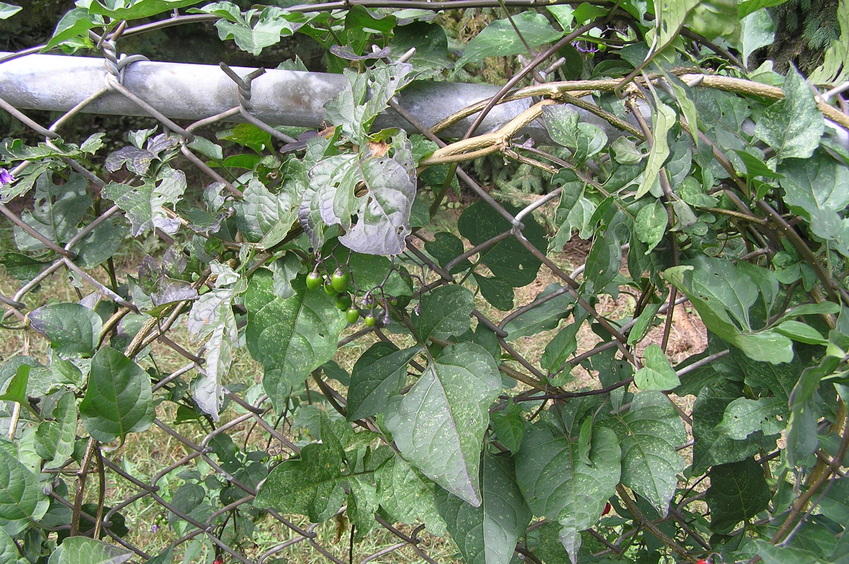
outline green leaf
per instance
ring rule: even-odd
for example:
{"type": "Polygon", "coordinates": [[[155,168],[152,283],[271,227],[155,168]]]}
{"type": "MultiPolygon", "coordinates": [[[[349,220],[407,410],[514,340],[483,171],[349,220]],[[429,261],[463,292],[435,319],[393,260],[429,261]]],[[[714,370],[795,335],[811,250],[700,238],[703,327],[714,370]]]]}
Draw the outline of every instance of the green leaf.
{"type": "Polygon", "coordinates": [[[665,515],[677,485],[677,475],[684,467],[684,461],[676,451],[676,447],[683,445],[687,439],[683,423],[667,397],[659,392],[647,391],[636,394],[630,408],[627,412],[597,422],[599,424],[613,429],[618,437],[622,452],[622,483],[650,502],[661,515],[665,515]]]}
{"type": "Polygon", "coordinates": [[[654,32],[655,36],[651,45],[651,52],[655,52],[663,48],[676,37],[685,20],[692,9],[699,4],[699,0],[657,0],[655,3],[655,15],[656,19],[654,32]]]}
{"type": "Polygon", "coordinates": [[[743,440],[756,431],[761,431],[766,435],[771,435],[779,433],[783,430],[784,424],[777,419],[779,415],[785,417],[789,415],[786,402],[776,398],[762,398],[755,400],[741,397],[734,400],[727,406],[722,420],[716,428],[717,431],[734,440],[743,440]]]}
{"type": "Polygon", "coordinates": [[[399,64],[391,65],[379,64],[365,73],[358,73],[350,69],[345,69],[344,73],[350,85],[331,101],[325,104],[326,116],[329,121],[342,129],[343,134],[359,144],[367,145],[366,138],[376,117],[385,110],[389,101],[412,80],[411,72],[412,68],[409,64],[399,64]]]}
{"type": "Polygon", "coordinates": [[[102,442],[109,442],[119,437],[122,442],[128,433],[143,431],[151,425],[155,416],[150,379],[147,373],[133,361],[111,347],[104,347],[97,352],[92,359],[88,387],[79,408],[84,426],[91,436],[102,442]]]}
{"type": "Polygon", "coordinates": [[[167,205],[173,205],[180,200],[187,185],[184,173],[166,166],[159,174],[155,180],[148,179],[140,186],[132,186],[111,182],[103,188],[103,196],[112,200],[125,212],[130,220],[132,236],[136,237],[154,229],[159,229],[166,233],[171,234],[175,233],[180,227],[179,221],[167,215],[163,208],[167,205]]]}
{"type": "Polygon", "coordinates": [[[818,345],[826,345],[828,342],[816,329],[805,323],[793,320],[787,320],[775,327],[775,331],[792,339],[804,343],[818,345]]]}
{"type": "Polygon", "coordinates": [[[79,38],[87,38],[88,31],[96,25],[89,11],[83,8],[74,8],[64,14],[57,25],[51,38],[45,46],[43,51],[48,51],[60,44],[70,39],[79,38]]]}
{"type": "Polygon", "coordinates": [[[645,252],[646,256],[653,250],[662,239],[666,231],[668,216],[665,208],[660,201],[656,200],[654,202],[641,208],[637,214],[634,224],[635,233],[640,240],[648,246],[645,252]]]}
{"type": "Polygon", "coordinates": [[[0,20],[7,19],[15,14],[20,11],[22,7],[0,2],[0,20]]]}
{"type": "Polygon", "coordinates": [[[105,0],[106,4],[101,0],[85,0],[77,4],[88,9],[90,13],[107,16],[116,20],[129,20],[145,18],[199,3],[202,0],[105,0]]]}
{"type": "Polygon", "coordinates": [[[835,478],[830,483],[830,485],[819,505],[819,510],[827,517],[838,523],[846,523],[849,518],[849,477],[835,478]]]}
{"type": "Polygon", "coordinates": [[[502,389],[500,374],[493,358],[479,345],[471,342],[447,347],[439,357],[431,363],[406,395],[393,398],[385,422],[402,455],[425,474],[451,493],[476,507],[480,505],[479,468],[483,437],[489,422],[488,408],[502,389]]]}
{"type": "Polygon", "coordinates": [[[430,338],[445,339],[464,333],[470,328],[470,317],[474,306],[472,293],[462,286],[450,285],[437,288],[423,296],[420,303],[420,313],[412,318],[412,324],[418,334],[421,343],[426,343],[430,338]]]}
{"type": "Polygon", "coordinates": [[[18,366],[14,376],[7,381],[4,392],[0,396],[0,400],[13,401],[23,405],[28,405],[27,388],[31,366],[27,364],[22,364],[18,366]]]}
{"type": "MultiPolygon", "coordinates": [[[[425,241],[424,245],[425,249],[437,262],[440,266],[444,268],[453,260],[465,251],[462,240],[453,234],[448,232],[441,231],[434,234],[434,239],[431,241],[425,241]]],[[[453,274],[469,268],[471,265],[467,259],[453,266],[450,272],[453,274]]]]}
{"type": "Polygon", "coordinates": [[[258,18],[253,17],[258,10],[249,10],[245,15],[245,21],[250,23],[250,25],[219,20],[216,24],[221,39],[233,39],[239,48],[257,57],[264,48],[275,45],[280,42],[281,37],[290,37],[303,23],[304,17],[294,16],[282,9],[272,6],[262,10],[258,18]]]}
{"type": "Polygon", "coordinates": [[[0,448],[0,523],[8,533],[14,533],[25,528],[28,521],[40,519],[48,507],[48,502],[35,475],[4,448],[0,448]]]}
{"type": "Polygon", "coordinates": [[[196,135],[193,140],[186,144],[188,147],[200,153],[207,158],[219,161],[223,159],[223,151],[221,146],[201,136],[196,135]]]}
{"type": "Polygon", "coordinates": [[[580,459],[579,443],[563,436],[556,436],[547,429],[536,429],[527,435],[519,452],[516,456],[516,470],[519,486],[526,501],[535,515],[553,520],[558,520],[561,526],[560,536],[574,563],[580,541],[576,542],[579,532],[594,525],[602,513],[608,498],[612,496],[620,479],[620,449],[616,434],[608,428],[595,426],[593,430],[588,465],[580,459]]]}
{"type": "Polygon", "coordinates": [[[505,411],[495,411],[490,414],[491,425],[496,438],[505,448],[514,453],[518,452],[521,446],[525,432],[526,420],[524,419],[521,407],[515,403],[511,403],[505,411]]]}
{"type": "Polygon", "coordinates": [[[786,454],[788,463],[794,466],[798,464],[800,460],[813,453],[817,447],[818,443],[817,425],[819,408],[817,404],[817,399],[816,391],[822,379],[831,374],[836,369],[839,359],[832,357],[825,357],[819,365],[809,365],[802,372],[790,396],[791,415],[788,424],[788,428],[786,436],[786,454]]]}
{"type": "Polygon", "coordinates": [[[818,146],[824,130],[824,119],[817,106],[809,85],[796,70],[792,69],[787,75],[782,89],[785,95],[784,99],[773,103],[756,123],[754,135],[774,149],[778,160],[790,158],[809,158],[818,146]]]}
{"type": "MultiPolygon", "coordinates": [[[[739,441],[733,440],[716,428],[721,423],[727,406],[742,395],[742,385],[722,380],[710,383],[699,392],[693,408],[693,434],[694,438],[693,457],[693,474],[702,474],[711,466],[733,462],[739,462],[755,454],[761,450],[768,450],[770,441],[774,445],[774,440],[766,441],[761,432],[756,432],[739,441]]],[[[717,373],[716,378],[720,377],[717,373]]]]}
{"type": "Polygon", "coordinates": [[[391,397],[399,393],[407,380],[407,366],[411,359],[422,350],[418,347],[399,350],[394,344],[380,341],[374,344],[360,356],[351,372],[351,380],[348,390],[348,420],[354,420],[376,415],[385,411],[391,397]]]}
{"type": "Polygon", "coordinates": [[[7,533],[4,530],[0,529],[0,561],[7,562],[23,563],[24,561],[19,559],[20,554],[17,546],[13,538],[7,533]]]}
{"type": "Polygon", "coordinates": [[[714,466],[711,472],[711,484],[706,493],[706,500],[711,513],[710,529],[724,535],[731,532],[738,523],[752,518],[767,507],[771,498],[771,494],[764,475],[764,469],[752,457],[744,461],[714,466]]]}
{"type": "Polygon", "coordinates": [[[113,256],[121,248],[128,233],[128,229],[125,223],[117,218],[106,220],[95,228],[76,244],[75,249],[78,253],[75,263],[81,267],[87,269],[95,268],[113,256]]]}
{"type": "Polygon", "coordinates": [[[272,508],[282,513],[292,513],[308,516],[313,523],[321,523],[336,513],[344,502],[345,492],[341,487],[348,481],[342,472],[343,460],[335,450],[324,444],[310,444],[301,449],[300,458],[285,461],[276,466],[270,473],[258,492],[253,505],[272,508]]]}
{"type": "Polygon", "coordinates": [[[444,29],[438,24],[418,21],[410,24],[394,27],[394,39],[390,45],[392,59],[396,60],[412,48],[416,49],[415,53],[407,62],[413,66],[419,79],[434,75],[440,75],[442,70],[452,65],[448,56],[448,40],[444,29]]]}
{"type": "Polygon", "coordinates": [[[462,56],[455,64],[455,69],[459,70],[464,65],[469,62],[477,62],[482,60],[486,57],[515,55],[527,52],[526,44],[530,47],[535,47],[558,40],[563,36],[563,32],[554,29],[543,14],[530,11],[525,11],[511,17],[513,22],[508,19],[497,20],[491,23],[467,44],[462,56]],[[521,38],[517,35],[516,28],[521,34],[521,38]]]}
{"type": "Polygon", "coordinates": [[[849,257],[849,219],[843,217],[849,202],[849,170],[828,156],[817,153],[813,158],[802,160],[792,160],[782,163],[779,170],[785,177],[779,181],[784,191],[784,200],[793,212],[806,219],[810,230],[817,236],[828,242],[834,242],[838,251],[849,257]]]}
{"type": "Polygon", "coordinates": [[[541,332],[555,328],[561,319],[567,317],[574,300],[567,287],[552,283],[536,296],[535,302],[548,298],[531,309],[525,310],[508,321],[503,328],[507,333],[507,340],[514,340],[522,337],[536,335],[541,332]]]}
{"type": "MultiPolygon", "coordinates": [[[[81,175],[73,172],[65,184],[57,185],[52,182],[51,174],[45,173],[38,177],[36,184],[35,199],[32,211],[27,209],[21,215],[21,219],[49,239],[62,245],[66,243],[79,232],[78,226],[93,202],[86,192],[88,181],[81,175]]],[[[31,251],[44,249],[45,245],[15,225],[15,240],[19,251],[31,251]]]]}
{"type": "Polygon", "coordinates": [[[741,25],[742,57],[743,64],[746,64],[751,54],[761,47],[767,46],[772,44],[774,40],[775,30],[775,26],[769,14],[766,10],[757,10],[742,18],[741,25]]]}
{"type": "Polygon", "coordinates": [[[331,359],[336,351],[339,334],[347,325],[344,313],[339,311],[332,298],[322,291],[306,291],[303,286],[296,287],[296,295],[286,300],[280,300],[273,291],[273,276],[268,270],[260,270],[252,277],[245,296],[245,306],[248,310],[248,323],[245,333],[247,347],[252,357],[262,364],[264,369],[263,386],[277,408],[281,409],[293,386],[304,380],[312,371],[331,359]]]}
{"type": "Polygon", "coordinates": [[[783,4],[789,0],[740,0],[737,7],[738,9],[738,17],[742,19],[754,12],[765,8],[783,4]]]}
{"type": "Polygon", "coordinates": [[[445,523],[439,515],[435,507],[432,483],[424,479],[400,456],[396,455],[378,468],[375,472],[379,500],[381,508],[390,516],[392,522],[399,522],[407,524],[412,524],[418,521],[422,521],[426,523],[429,530],[437,535],[445,535],[445,523]]]}
{"type": "Polygon", "coordinates": [[[531,514],[516,483],[513,461],[511,457],[484,455],[481,474],[482,501],[479,507],[473,507],[442,489],[436,491],[435,499],[437,508],[447,525],[448,531],[458,547],[464,561],[470,563],[507,564],[511,562],[517,541],[524,534],[531,519],[531,514]]]}
{"type": "MultiPolygon", "coordinates": [[[[526,249],[516,238],[511,236],[479,252],[480,262],[487,266],[494,276],[504,280],[514,287],[521,287],[535,281],[541,262],[526,249]]],[[[478,201],[465,209],[458,221],[458,227],[460,234],[476,246],[484,243],[512,229],[512,225],[491,206],[483,201],[478,201]]],[[[546,231],[530,215],[522,219],[524,226],[523,234],[536,249],[546,249],[546,231]]],[[[517,209],[510,206],[504,206],[508,213],[516,213],[517,209]]]]}
{"type": "Polygon", "coordinates": [[[806,550],[784,546],[776,546],[764,540],[756,540],[757,554],[765,564],[822,564],[823,560],[819,559],[816,555],[806,550]]]}
{"type": "Polygon", "coordinates": [[[637,387],[642,390],[655,390],[664,391],[673,390],[681,383],[675,371],[672,367],[667,357],[659,346],[655,344],[651,344],[644,350],[644,358],[643,367],[635,373],[634,382],[637,387]]]}
{"type": "Polygon", "coordinates": [[[99,342],[102,325],[102,320],[98,314],[82,305],[70,303],[60,303],[43,306],[29,313],[30,326],[43,335],[51,342],[51,346],[60,354],[68,356],[91,356],[95,351],[99,342]]]}
{"type": "Polygon", "coordinates": [[[502,311],[508,311],[514,308],[513,303],[514,292],[512,287],[505,281],[499,278],[493,277],[489,277],[476,273],[474,275],[475,280],[478,284],[480,291],[482,297],[494,307],[502,311]]]}
{"type": "Polygon", "coordinates": [[[121,547],[101,541],[80,536],[66,538],[52,553],[47,564],[78,564],[84,562],[88,564],[119,564],[129,561],[135,554],[121,547]]]}
{"type": "Polygon", "coordinates": [[[640,198],[650,191],[657,181],[659,172],[670,153],[667,136],[672,125],[676,123],[676,115],[673,109],[660,100],[652,88],[655,107],[652,113],[652,130],[653,138],[642,179],[634,198],[640,198]]]}
{"type": "Polygon", "coordinates": [[[70,392],[65,392],[61,396],[53,412],[53,420],[40,422],[35,432],[36,444],[35,443],[36,452],[46,461],[43,468],[56,468],[62,466],[72,454],[74,450],[78,417],[75,402],[74,394],[70,392]]]}
{"type": "Polygon", "coordinates": [[[690,29],[710,40],[714,40],[718,38],[725,38],[732,44],[738,43],[740,32],[740,22],[737,15],[737,5],[736,0],[699,0],[688,15],[685,24],[690,29]]]}
{"type": "Polygon", "coordinates": [[[557,105],[543,107],[543,121],[547,130],[553,141],[573,150],[572,159],[575,165],[581,165],[588,159],[598,154],[607,145],[607,136],[602,130],[593,125],[579,121],[579,115],[576,111],[565,105],[557,105]]]}
{"type": "Polygon", "coordinates": [[[736,346],[752,359],[777,364],[793,361],[792,340],[771,330],[754,331],[750,324],[749,310],[759,296],[759,284],[761,276],[767,279],[774,278],[773,274],[764,268],[735,266],[725,260],[700,256],[694,262],[696,266],[684,266],[668,268],[663,274],[664,278],[687,295],[708,329],[722,339],[736,346]],[[756,283],[751,274],[757,274],[759,279],[756,283]]]}
{"type": "Polygon", "coordinates": [[[253,176],[249,181],[242,200],[234,203],[236,214],[235,219],[240,231],[249,241],[257,243],[257,247],[261,249],[267,249],[282,241],[296,223],[303,192],[299,182],[288,182],[285,189],[276,194],[271,193],[260,180],[253,176]]]}

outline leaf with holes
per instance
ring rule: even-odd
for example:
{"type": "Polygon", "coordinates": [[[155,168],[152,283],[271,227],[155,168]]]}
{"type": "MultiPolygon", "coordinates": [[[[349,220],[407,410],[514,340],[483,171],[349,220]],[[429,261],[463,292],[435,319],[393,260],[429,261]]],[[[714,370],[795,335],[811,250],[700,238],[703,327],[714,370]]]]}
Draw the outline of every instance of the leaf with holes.
{"type": "Polygon", "coordinates": [[[122,442],[128,433],[143,431],[153,423],[154,415],[150,377],[141,367],[118,351],[110,347],[104,347],[97,352],[92,359],[88,387],[79,408],[83,423],[90,435],[99,441],[107,442],[120,438],[122,442]]]}
{"type": "Polygon", "coordinates": [[[669,502],[677,487],[677,475],[684,467],[684,461],[675,449],[684,444],[687,438],[683,423],[667,397],[660,392],[647,391],[636,394],[631,406],[627,411],[599,421],[598,424],[613,429],[618,437],[622,453],[622,483],[650,502],[661,515],[666,515],[669,502]]]}
{"type": "Polygon", "coordinates": [[[250,241],[256,243],[258,248],[267,249],[279,243],[289,232],[297,220],[299,208],[304,190],[304,186],[299,182],[288,182],[285,188],[276,194],[269,191],[255,176],[249,181],[242,200],[234,203],[235,217],[240,232],[250,241]]]}
{"type": "Polygon", "coordinates": [[[426,475],[451,493],[477,508],[481,502],[479,480],[480,459],[484,435],[489,423],[488,408],[502,389],[501,378],[494,360],[482,347],[472,342],[447,347],[439,357],[430,363],[422,375],[405,396],[395,396],[389,406],[385,423],[402,455],[426,475]]]}
{"type": "Polygon", "coordinates": [[[295,286],[296,295],[286,300],[280,300],[274,292],[272,272],[260,270],[252,278],[245,296],[245,306],[248,311],[248,323],[245,334],[248,351],[264,368],[263,386],[277,408],[281,409],[293,386],[304,380],[312,371],[331,359],[337,348],[338,336],[347,325],[344,314],[338,310],[333,299],[324,292],[307,291],[302,284],[295,286]]]}
{"type": "Polygon", "coordinates": [[[391,256],[401,253],[406,247],[405,237],[410,233],[410,217],[416,192],[415,177],[415,168],[410,151],[411,145],[404,135],[399,133],[393,140],[395,156],[370,156],[366,148],[361,156],[347,154],[339,155],[322,160],[310,170],[310,183],[317,187],[317,192],[313,197],[323,222],[329,225],[340,225],[345,232],[338,240],[354,252],[391,256]]]}
{"type": "Polygon", "coordinates": [[[438,489],[435,496],[437,509],[447,524],[448,532],[455,541],[465,561],[489,564],[509,564],[512,560],[517,541],[525,532],[531,518],[531,513],[524,501],[517,485],[512,458],[502,455],[484,455],[481,472],[482,504],[478,507],[473,507],[442,489],[438,489]]]}

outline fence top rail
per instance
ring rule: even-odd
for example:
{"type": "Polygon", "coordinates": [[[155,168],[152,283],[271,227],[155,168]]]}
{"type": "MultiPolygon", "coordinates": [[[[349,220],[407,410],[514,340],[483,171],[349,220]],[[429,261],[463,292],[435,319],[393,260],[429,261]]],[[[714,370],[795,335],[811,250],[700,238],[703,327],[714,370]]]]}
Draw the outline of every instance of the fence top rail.
{"type": "MultiPolygon", "coordinates": [[[[126,66],[122,71],[122,85],[171,119],[200,120],[239,106],[238,86],[216,65],[139,61],[126,66]]],[[[16,108],[66,112],[106,88],[109,74],[102,58],[36,54],[9,60],[0,64],[0,97],[16,108]]],[[[251,114],[267,124],[319,128],[325,121],[325,104],[334,98],[346,85],[345,76],[337,74],[280,70],[272,69],[253,79],[251,93],[251,114]]],[[[399,97],[399,103],[424,125],[432,126],[451,114],[496,94],[500,88],[491,85],[425,81],[418,81],[408,86],[399,97]]],[[[146,115],[140,107],[118,92],[107,91],[82,110],[88,113],[119,115],[146,115]]],[[[529,107],[531,100],[517,100],[497,106],[488,116],[479,132],[494,131],[529,107]]],[[[381,117],[377,127],[398,127],[413,131],[412,125],[391,110],[381,117]]],[[[461,136],[471,123],[471,117],[459,122],[443,133],[446,137],[461,136]]],[[[526,133],[537,139],[548,137],[541,126],[531,126],[526,133]]],[[[242,78],[257,69],[242,67],[231,67],[242,78]]],[[[0,51],[0,58],[12,54],[0,51]]]]}

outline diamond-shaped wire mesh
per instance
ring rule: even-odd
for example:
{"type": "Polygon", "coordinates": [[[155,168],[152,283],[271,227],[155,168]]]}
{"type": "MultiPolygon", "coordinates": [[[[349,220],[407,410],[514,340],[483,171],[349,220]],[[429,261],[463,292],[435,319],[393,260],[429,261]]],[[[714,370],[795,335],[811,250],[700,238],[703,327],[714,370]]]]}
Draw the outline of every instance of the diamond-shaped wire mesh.
{"type": "MultiPolygon", "coordinates": [[[[294,437],[288,435],[287,418],[273,411],[267,396],[246,397],[241,391],[227,391],[225,401],[231,403],[226,421],[205,425],[165,423],[161,410],[154,422],[161,449],[148,442],[138,443],[132,436],[120,448],[107,448],[92,439],[88,443],[81,463],[48,470],[64,478],[48,494],[72,515],[71,526],[57,524],[57,533],[87,532],[131,550],[140,561],[152,558],[167,545],[188,559],[199,550],[196,540],[212,544],[215,555],[234,562],[269,562],[286,556],[293,545],[309,547],[298,554],[313,553],[317,559],[340,563],[350,561],[348,525],[341,511],[334,522],[339,528],[335,534],[299,518],[259,510],[251,505],[258,489],[246,457],[241,468],[222,462],[215,449],[227,449],[230,440],[240,445],[244,453],[259,449],[283,460],[300,453],[294,437]],[[198,491],[182,490],[183,499],[174,500],[174,476],[207,480],[219,494],[216,507],[198,491]],[[259,543],[241,527],[262,529],[264,542],[259,543]],[[125,527],[135,531],[127,536],[125,527]]],[[[521,314],[562,295],[570,295],[611,337],[573,356],[560,370],[568,370],[583,360],[608,349],[616,348],[625,360],[635,362],[622,327],[615,327],[578,293],[576,279],[532,244],[525,235],[523,221],[544,209],[553,199],[544,197],[514,214],[492,198],[475,180],[461,170],[457,173],[465,185],[509,222],[510,228],[461,254],[444,268],[419,249],[415,235],[410,238],[407,252],[431,272],[421,292],[456,282],[448,271],[467,258],[511,237],[546,267],[548,276],[564,284],[559,290],[519,306],[498,320],[476,309],[473,316],[497,335],[500,348],[513,359],[503,370],[512,377],[533,387],[546,378],[533,361],[524,357],[506,338],[505,325],[521,314]]],[[[153,107],[122,84],[122,72],[142,58],[118,56],[113,41],[102,41],[105,85],[101,92],[64,113],[47,128],[0,99],[1,107],[50,144],[73,117],[86,111],[105,93],[119,94],[179,139],[179,150],[188,164],[211,182],[222,183],[231,194],[241,196],[241,190],[211,167],[189,146],[195,131],[239,116],[286,143],[297,142],[250,114],[250,82],[258,73],[244,77],[226,69],[240,95],[240,105],[181,127],[166,115],[167,109],[153,107]]],[[[9,295],[1,295],[6,323],[27,324],[28,298],[48,277],[68,275],[83,287],[78,291],[114,303],[116,312],[104,325],[104,332],[119,325],[123,316],[138,311],[138,306],[75,262],[79,244],[99,225],[122,212],[116,205],[108,208],[65,243],[32,227],[3,201],[0,211],[15,227],[38,241],[57,255],[39,274],[9,295]]],[[[200,350],[175,328],[187,311],[187,303],[181,303],[166,318],[149,320],[126,346],[126,355],[131,358],[152,347],[169,350],[172,358],[183,358],[182,364],[154,384],[154,393],[175,393],[175,385],[201,370],[208,351],[200,350]]],[[[383,542],[364,553],[361,545],[350,545],[355,562],[379,562],[398,551],[397,561],[434,562],[432,542],[420,527],[397,526],[378,517],[383,542]]],[[[64,158],[65,164],[100,191],[109,183],[99,164],[64,158]]],[[[346,336],[344,343],[374,338],[375,331],[365,330],[346,336]]],[[[319,383],[319,392],[333,398],[333,390],[319,383]]],[[[203,277],[192,284],[196,291],[207,281],[203,277]]],[[[167,246],[171,241],[167,234],[157,232],[167,246]]],[[[33,163],[25,163],[11,173],[15,175],[33,163]]],[[[452,553],[439,546],[440,554],[452,553]]],[[[15,419],[9,425],[14,436],[15,419]]]]}

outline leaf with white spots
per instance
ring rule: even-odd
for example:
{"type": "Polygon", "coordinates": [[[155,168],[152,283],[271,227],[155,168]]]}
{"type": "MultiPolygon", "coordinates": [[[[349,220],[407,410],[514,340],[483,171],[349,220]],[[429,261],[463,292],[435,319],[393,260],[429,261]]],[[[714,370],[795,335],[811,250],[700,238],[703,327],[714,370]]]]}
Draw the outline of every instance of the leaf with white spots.
{"type": "Polygon", "coordinates": [[[531,513],[524,501],[516,482],[512,458],[503,455],[495,456],[486,455],[483,459],[482,472],[482,504],[478,507],[473,507],[442,489],[436,491],[436,506],[448,526],[448,531],[458,547],[465,562],[476,564],[508,564],[512,559],[517,542],[531,520],[531,513]]]}
{"type": "Polygon", "coordinates": [[[622,452],[622,469],[621,482],[652,503],[660,514],[664,516],[677,485],[677,475],[684,467],[684,461],[675,449],[686,442],[687,438],[683,423],[668,398],[660,392],[646,391],[636,395],[629,410],[598,422],[604,426],[609,427],[617,434],[622,452]]]}
{"type": "Polygon", "coordinates": [[[389,404],[385,423],[402,455],[427,476],[454,495],[477,507],[481,502],[479,479],[480,457],[483,444],[483,437],[489,422],[488,408],[502,389],[501,378],[494,358],[479,345],[471,343],[448,346],[437,359],[430,363],[422,375],[405,396],[396,396],[389,404]]]}

